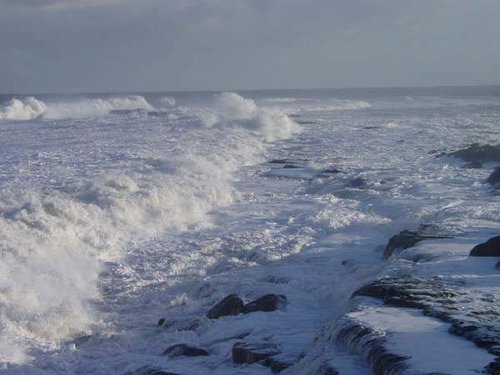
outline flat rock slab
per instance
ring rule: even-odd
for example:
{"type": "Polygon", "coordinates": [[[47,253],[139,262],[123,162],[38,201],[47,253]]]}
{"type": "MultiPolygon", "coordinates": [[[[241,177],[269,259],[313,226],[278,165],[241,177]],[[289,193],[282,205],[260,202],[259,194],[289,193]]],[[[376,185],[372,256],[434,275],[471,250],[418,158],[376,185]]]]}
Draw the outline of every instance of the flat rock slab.
{"type": "MultiPolygon", "coordinates": [[[[459,291],[457,287],[437,278],[423,278],[410,276],[402,277],[388,277],[377,280],[359,289],[353,293],[353,297],[358,296],[374,297],[382,300],[387,305],[398,307],[421,309],[424,315],[430,316],[451,324],[449,333],[463,337],[498,357],[500,353],[500,310],[496,301],[486,294],[470,293],[464,290],[459,291]]],[[[491,374],[497,374],[494,372],[485,372],[491,374]]]]}
{"type": "Polygon", "coordinates": [[[451,156],[460,158],[465,161],[470,162],[479,162],[481,163],[491,161],[500,161],[500,144],[496,145],[492,145],[486,144],[482,145],[478,143],[475,143],[464,149],[462,149],[449,153],[443,155],[447,156],[451,156]]]}

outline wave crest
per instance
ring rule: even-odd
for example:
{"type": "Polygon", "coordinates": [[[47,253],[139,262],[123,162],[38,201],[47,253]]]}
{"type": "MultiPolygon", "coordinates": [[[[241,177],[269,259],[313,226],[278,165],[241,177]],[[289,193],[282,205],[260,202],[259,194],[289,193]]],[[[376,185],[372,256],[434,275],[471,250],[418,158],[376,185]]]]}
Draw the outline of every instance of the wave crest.
{"type": "Polygon", "coordinates": [[[103,98],[88,98],[80,100],[55,102],[44,102],[34,97],[28,97],[22,100],[15,98],[11,99],[4,107],[0,109],[0,120],[13,120],[22,121],[31,120],[39,118],[50,120],[75,119],[102,116],[110,113],[113,111],[130,111],[135,110],[154,111],[154,108],[144,97],[136,95],[129,95],[131,96],[103,98]]]}

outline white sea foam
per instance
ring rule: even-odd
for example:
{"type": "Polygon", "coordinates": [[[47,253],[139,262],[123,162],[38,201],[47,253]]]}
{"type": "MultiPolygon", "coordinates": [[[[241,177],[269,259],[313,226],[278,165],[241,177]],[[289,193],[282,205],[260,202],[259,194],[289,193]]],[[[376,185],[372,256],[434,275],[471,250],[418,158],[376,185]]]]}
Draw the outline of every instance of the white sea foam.
{"type": "MultiPolygon", "coordinates": [[[[218,99],[214,115],[218,117],[213,129],[205,128],[193,129],[180,151],[171,153],[168,160],[155,160],[131,170],[109,171],[88,181],[75,182],[61,190],[51,188],[32,190],[27,185],[26,190],[4,189],[0,195],[0,249],[2,256],[0,263],[0,361],[21,362],[25,360],[25,343],[47,346],[80,332],[85,332],[95,321],[95,315],[87,302],[99,297],[97,285],[103,262],[120,259],[125,253],[125,249],[164,232],[210,225],[209,211],[231,204],[234,198],[233,172],[243,165],[255,163],[264,149],[264,140],[282,138],[298,131],[298,127],[283,114],[263,112],[252,102],[232,93],[224,93],[218,99]],[[206,144],[205,149],[197,146],[200,139],[206,144]]],[[[132,108],[140,104],[147,108],[147,103],[140,97],[103,101],[86,101],[75,104],[52,106],[45,111],[46,118],[60,118],[70,114],[77,117],[114,108],[132,108]]],[[[129,129],[142,135],[146,129],[129,129]]]]}
{"type": "Polygon", "coordinates": [[[286,138],[300,131],[301,127],[279,109],[267,109],[258,107],[253,100],[244,98],[232,92],[225,92],[217,96],[215,106],[215,111],[210,112],[203,117],[203,121],[206,126],[211,127],[217,126],[221,127],[237,127],[247,129],[263,135],[267,141],[271,141],[286,138]]]}

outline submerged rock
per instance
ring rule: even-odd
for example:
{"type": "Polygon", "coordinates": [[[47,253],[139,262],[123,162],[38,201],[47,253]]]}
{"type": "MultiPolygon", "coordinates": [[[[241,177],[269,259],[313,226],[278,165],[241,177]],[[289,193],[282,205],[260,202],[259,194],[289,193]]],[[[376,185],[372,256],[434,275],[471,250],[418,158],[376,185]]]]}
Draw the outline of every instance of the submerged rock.
{"type": "Polygon", "coordinates": [[[231,294],[226,297],[221,301],[211,308],[207,314],[208,319],[217,319],[223,316],[237,315],[243,312],[243,308],[244,304],[242,300],[235,294],[231,294]]]}
{"type": "Polygon", "coordinates": [[[500,188],[500,167],[498,167],[494,169],[494,170],[487,179],[486,182],[490,183],[492,185],[496,188],[500,188]]]}
{"type": "Polygon", "coordinates": [[[280,355],[276,355],[274,356],[268,357],[268,358],[260,362],[263,366],[269,367],[272,373],[278,373],[292,366],[296,362],[290,358],[280,355]]]}
{"type": "Polygon", "coordinates": [[[246,363],[249,364],[257,362],[262,361],[272,356],[279,354],[279,352],[275,344],[269,343],[250,343],[238,342],[233,345],[232,351],[232,356],[233,362],[240,364],[246,363]]]}
{"type": "Polygon", "coordinates": [[[362,188],[367,186],[367,182],[364,178],[360,177],[357,177],[350,181],[349,186],[355,188],[362,188]]]}
{"type": "Polygon", "coordinates": [[[149,367],[145,366],[147,367],[142,367],[134,371],[126,373],[122,375],[180,375],[180,374],[154,367],[149,367]]]}
{"type": "Polygon", "coordinates": [[[487,241],[476,246],[470,251],[470,256],[481,257],[500,257],[500,236],[496,236],[491,238],[487,241]]]}
{"type": "Polygon", "coordinates": [[[285,169],[294,169],[299,168],[298,166],[291,164],[286,164],[282,167],[285,169]]]}
{"type": "Polygon", "coordinates": [[[470,162],[482,163],[490,161],[500,161],[500,144],[496,145],[490,145],[488,144],[482,145],[478,143],[475,143],[464,149],[459,150],[449,153],[443,155],[447,156],[451,156],[460,158],[465,161],[470,162]]]}
{"type": "Polygon", "coordinates": [[[163,354],[169,356],[170,358],[174,358],[182,356],[194,357],[199,356],[207,356],[209,355],[208,351],[198,347],[192,346],[185,344],[178,344],[171,346],[164,351],[163,354]]]}
{"type": "Polygon", "coordinates": [[[288,302],[287,297],[283,295],[269,294],[263,296],[256,300],[244,305],[243,309],[243,313],[247,314],[248,313],[259,311],[270,312],[280,309],[284,309],[288,302]]]}
{"type": "Polygon", "coordinates": [[[335,168],[327,168],[329,169],[325,169],[321,171],[321,173],[326,174],[336,174],[341,173],[341,171],[335,168]]]}

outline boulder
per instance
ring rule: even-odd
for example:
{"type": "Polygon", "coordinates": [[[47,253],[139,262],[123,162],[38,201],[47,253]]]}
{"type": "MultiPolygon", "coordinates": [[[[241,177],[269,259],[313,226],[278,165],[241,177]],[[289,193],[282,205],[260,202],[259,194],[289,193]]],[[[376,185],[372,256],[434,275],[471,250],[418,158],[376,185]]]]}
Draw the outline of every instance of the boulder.
{"type": "Polygon", "coordinates": [[[200,356],[208,356],[209,354],[207,351],[201,348],[193,346],[190,346],[186,344],[177,344],[167,348],[162,354],[172,358],[183,356],[193,357],[200,356]]]}
{"type": "Polygon", "coordinates": [[[243,310],[244,303],[237,295],[231,294],[226,297],[221,301],[211,308],[207,314],[208,319],[217,319],[223,316],[227,316],[236,315],[240,314],[243,310]]]}
{"type": "Polygon", "coordinates": [[[249,364],[265,360],[270,357],[279,354],[276,345],[269,343],[250,343],[238,342],[233,345],[232,351],[232,356],[233,362],[240,364],[246,363],[249,364]]]}
{"type": "Polygon", "coordinates": [[[483,257],[500,257],[500,236],[496,236],[491,238],[487,241],[476,246],[470,251],[470,256],[483,257]]]}
{"type": "Polygon", "coordinates": [[[283,295],[268,294],[243,306],[243,313],[247,314],[248,313],[259,311],[270,312],[280,309],[280,310],[285,308],[288,302],[287,297],[283,295]]]}
{"type": "Polygon", "coordinates": [[[492,185],[496,188],[500,188],[500,167],[498,167],[494,169],[494,170],[487,179],[486,182],[490,183],[492,185]]]}

